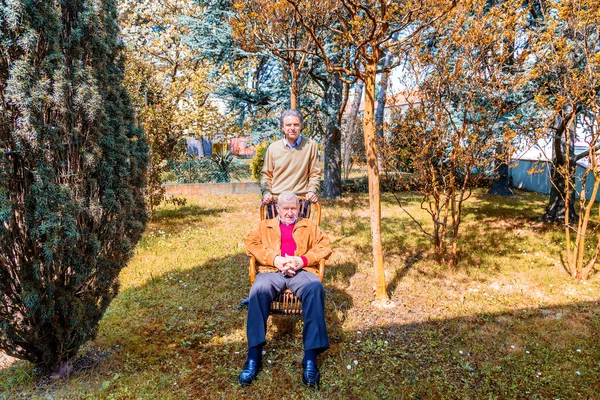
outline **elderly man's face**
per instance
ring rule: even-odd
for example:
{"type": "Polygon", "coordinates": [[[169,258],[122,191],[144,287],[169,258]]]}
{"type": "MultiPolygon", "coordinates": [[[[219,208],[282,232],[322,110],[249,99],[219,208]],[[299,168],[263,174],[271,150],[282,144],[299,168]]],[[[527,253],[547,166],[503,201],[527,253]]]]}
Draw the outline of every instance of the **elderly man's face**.
{"type": "Polygon", "coordinates": [[[282,128],[285,134],[288,143],[293,144],[297,139],[300,133],[302,127],[300,120],[297,116],[285,116],[283,120],[282,128]]]}
{"type": "Polygon", "coordinates": [[[288,201],[278,202],[277,207],[278,213],[280,218],[283,223],[288,224],[294,223],[297,220],[299,212],[299,206],[296,202],[292,200],[293,201],[288,201]]]}

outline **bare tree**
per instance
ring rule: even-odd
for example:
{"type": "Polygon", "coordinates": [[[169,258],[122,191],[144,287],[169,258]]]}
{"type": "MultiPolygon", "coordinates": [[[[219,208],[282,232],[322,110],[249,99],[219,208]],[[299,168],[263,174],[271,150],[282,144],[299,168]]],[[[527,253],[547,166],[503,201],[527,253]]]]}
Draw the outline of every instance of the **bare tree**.
{"type": "Polygon", "coordinates": [[[385,68],[380,66],[380,61],[387,51],[401,54],[417,34],[445,15],[449,9],[455,6],[456,1],[419,1],[391,2],[384,0],[327,0],[316,2],[305,0],[287,0],[294,7],[299,21],[313,39],[318,53],[324,60],[329,71],[339,73],[342,78],[352,82],[359,78],[365,85],[365,106],[363,122],[365,147],[367,160],[373,255],[373,263],[376,279],[376,298],[380,301],[388,300],[384,272],[381,233],[381,212],[377,145],[374,120],[375,86],[377,74],[389,70],[392,66],[385,68]],[[337,47],[343,50],[344,57],[336,61],[329,56],[326,45],[331,42],[323,40],[324,37],[331,38],[337,47]],[[317,18],[321,15],[334,16],[334,21],[317,18]],[[402,38],[395,43],[390,40],[395,35],[402,38]]]}
{"type": "MultiPolygon", "coordinates": [[[[488,5],[473,1],[462,3],[453,10],[447,21],[424,35],[421,44],[412,49],[409,64],[417,78],[414,91],[420,102],[410,102],[408,112],[396,115],[395,141],[386,151],[391,152],[390,159],[409,148],[415,184],[423,194],[422,208],[430,214],[433,225],[430,231],[422,230],[433,239],[436,261],[456,266],[458,262],[458,243],[463,203],[470,197],[476,181],[484,175],[495,152],[498,137],[502,137],[504,148],[509,148],[515,133],[506,122],[506,117],[517,105],[509,100],[521,81],[517,74],[505,74],[506,59],[515,55],[501,44],[515,41],[515,26],[521,18],[521,10],[510,1],[495,5],[488,5]]],[[[514,67],[526,58],[523,54],[514,67]]]]}
{"type": "Polygon", "coordinates": [[[597,260],[600,250],[600,235],[595,249],[586,253],[586,240],[588,236],[589,220],[598,189],[599,169],[597,156],[598,148],[598,120],[600,113],[600,60],[598,56],[600,49],[600,23],[598,19],[600,4],[593,0],[563,1],[545,1],[539,12],[540,29],[533,31],[534,43],[532,47],[536,61],[531,71],[532,76],[538,78],[543,89],[536,97],[536,103],[547,117],[542,126],[551,126],[551,133],[554,140],[552,174],[552,189],[549,203],[544,218],[551,221],[564,220],[566,239],[566,268],[571,275],[579,280],[587,279],[597,260]],[[578,121],[587,121],[579,126],[587,127],[585,138],[590,150],[586,153],[575,156],[574,145],[578,121]],[[588,159],[582,182],[582,189],[576,202],[575,179],[576,162],[584,157],[588,159]],[[592,177],[594,181],[590,188],[585,186],[592,177]],[[576,214],[576,205],[579,206],[580,215],[576,214]],[[583,262],[587,256],[588,262],[583,262]]]}
{"type": "Polygon", "coordinates": [[[231,20],[233,31],[233,36],[244,51],[259,52],[264,49],[279,60],[282,66],[284,76],[288,79],[290,94],[290,109],[297,109],[298,97],[301,88],[310,78],[310,72],[314,66],[315,58],[313,49],[314,43],[311,37],[298,22],[292,7],[284,1],[276,0],[236,0],[233,5],[236,11],[231,20]]]}

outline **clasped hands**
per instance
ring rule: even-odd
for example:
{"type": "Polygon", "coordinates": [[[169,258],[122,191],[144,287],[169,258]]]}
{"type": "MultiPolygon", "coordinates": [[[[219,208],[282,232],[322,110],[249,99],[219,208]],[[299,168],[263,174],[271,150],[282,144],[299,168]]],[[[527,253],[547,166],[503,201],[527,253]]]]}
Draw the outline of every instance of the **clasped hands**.
{"type": "Polygon", "coordinates": [[[292,256],[287,255],[283,256],[279,256],[275,257],[274,262],[276,268],[285,275],[290,277],[294,276],[299,269],[303,268],[304,263],[301,257],[297,256],[292,256]]]}

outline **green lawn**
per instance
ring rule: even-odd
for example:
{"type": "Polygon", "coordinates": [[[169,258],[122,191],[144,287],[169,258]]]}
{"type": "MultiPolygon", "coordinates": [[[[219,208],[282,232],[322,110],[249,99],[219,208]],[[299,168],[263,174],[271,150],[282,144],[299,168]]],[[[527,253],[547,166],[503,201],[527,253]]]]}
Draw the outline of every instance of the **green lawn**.
{"type": "MultiPolygon", "coordinates": [[[[536,222],[548,200],[543,196],[519,191],[517,198],[503,199],[478,193],[467,202],[461,233],[461,264],[456,270],[438,266],[432,260],[431,243],[390,196],[384,196],[382,217],[388,291],[395,306],[381,309],[372,307],[374,287],[371,259],[368,201],[365,195],[350,196],[335,203],[325,202],[322,226],[330,236],[334,250],[326,271],[327,318],[332,348],[319,358],[322,380],[320,391],[304,388],[301,383],[301,321],[283,317],[271,321],[263,369],[254,385],[242,389],[236,381],[245,357],[245,312],[236,306],[248,293],[247,261],[242,239],[257,221],[258,196],[209,196],[188,200],[186,207],[162,206],[137,247],[136,256],[121,275],[121,290],[103,319],[96,339],[81,350],[70,379],[53,382],[36,376],[32,365],[22,361],[0,372],[0,398],[121,399],[309,399],[553,399],[600,398],[600,280],[597,273],[587,282],[578,284],[569,277],[562,266],[564,230],[536,222]]],[[[419,195],[408,193],[400,197],[426,228],[431,224],[419,206],[419,195]]]]}

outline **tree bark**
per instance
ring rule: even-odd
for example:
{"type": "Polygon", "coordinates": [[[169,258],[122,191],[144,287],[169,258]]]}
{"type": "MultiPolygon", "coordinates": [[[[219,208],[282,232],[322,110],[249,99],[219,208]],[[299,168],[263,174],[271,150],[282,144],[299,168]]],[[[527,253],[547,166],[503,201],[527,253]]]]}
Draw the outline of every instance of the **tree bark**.
{"type": "Polygon", "coordinates": [[[510,187],[509,172],[509,166],[504,154],[504,148],[503,144],[499,143],[497,144],[495,154],[495,170],[494,179],[491,187],[487,193],[493,195],[509,197],[514,195],[510,187]]]}
{"type": "MultiPolygon", "coordinates": [[[[389,72],[384,72],[380,84],[380,89],[378,93],[377,100],[377,107],[375,113],[375,123],[377,138],[379,139],[383,139],[384,135],[383,127],[384,123],[385,109],[387,97],[387,93],[389,77],[389,72]]],[[[385,58],[384,63],[384,68],[389,68],[392,58],[392,52],[388,51],[385,58]]]]}
{"type": "MultiPolygon", "coordinates": [[[[544,221],[552,222],[565,221],[567,190],[567,182],[573,188],[576,164],[574,151],[575,135],[575,124],[571,124],[572,133],[569,136],[570,140],[569,147],[569,154],[567,154],[566,129],[565,117],[561,114],[556,119],[553,128],[554,133],[553,150],[553,156],[550,181],[551,183],[551,189],[549,203],[540,219],[544,221]],[[568,177],[562,171],[567,165],[567,157],[574,161],[569,162],[569,166],[568,177]]],[[[577,221],[578,217],[575,208],[575,191],[571,190],[569,194],[569,213],[571,221],[577,221]]]]}
{"type": "Polygon", "coordinates": [[[291,68],[290,72],[291,76],[290,95],[290,109],[292,110],[296,110],[297,108],[297,98],[299,90],[298,85],[298,74],[296,73],[295,66],[291,64],[290,68],[291,68]]]}
{"type": "Polygon", "coordinates": [[[353,136],[355,135],[358,118],[358,113],[360,106],[364,87],[364,83],[362,80],[358,80],[355,86],[353,103],[349,114],[347,118],[346,127],[344,133],[343,156],[343,165],[345,176],[345,178],[348,178],[350,168],[352,164],[352,150],[353,136]]]}
{"type": "Polygon", "coordinates": [[[341,133],[340,108],[343,107],[343,85],[338,73],[330,74],[331,81],[327,88],[326,98],[325,96],[327,111],[327,122],[325,135],[324,154],[325,158],[324,167],[324,180],[323,197],[333,199],[340,198],[342,189],[341,166],[341,133]]]}
{"type": "MultiPolygon", "coordinates": [[[[365,148],[367,160],[370,212],[370,218],[372,238],[373,260],[373,265],[375,273],[376,289],[376,299],[380,301],[389,300],[386,288],[383,260],[381,232],[381,214],[380,185],[378,165],[378,156],[377,143],[375,135],[374,116],[375,88],[375,82],[378,57],[373,55],[369,64],[365,66],[365,71],[362,77],[365,84],[365,107],[363,123],[365,148]]],[[[373,51],[377,53],[377,46],[373,46],[373,51]]]]}
{"type": "MultiPolygon", "coordinates": [[[[562,174],[558,173],[556,166],[551,166],[551,189],[549,203],[545,210],[545,212],[540,219],[544,221],[553,222],[564,221],[565,217],[566,207],[565,197],[566,189],[565,180],[562,174]]],[[[569,204],[569,215],[576,217],[575,205],[575,198],[574,193],[571,193],[569,204]]]]}

